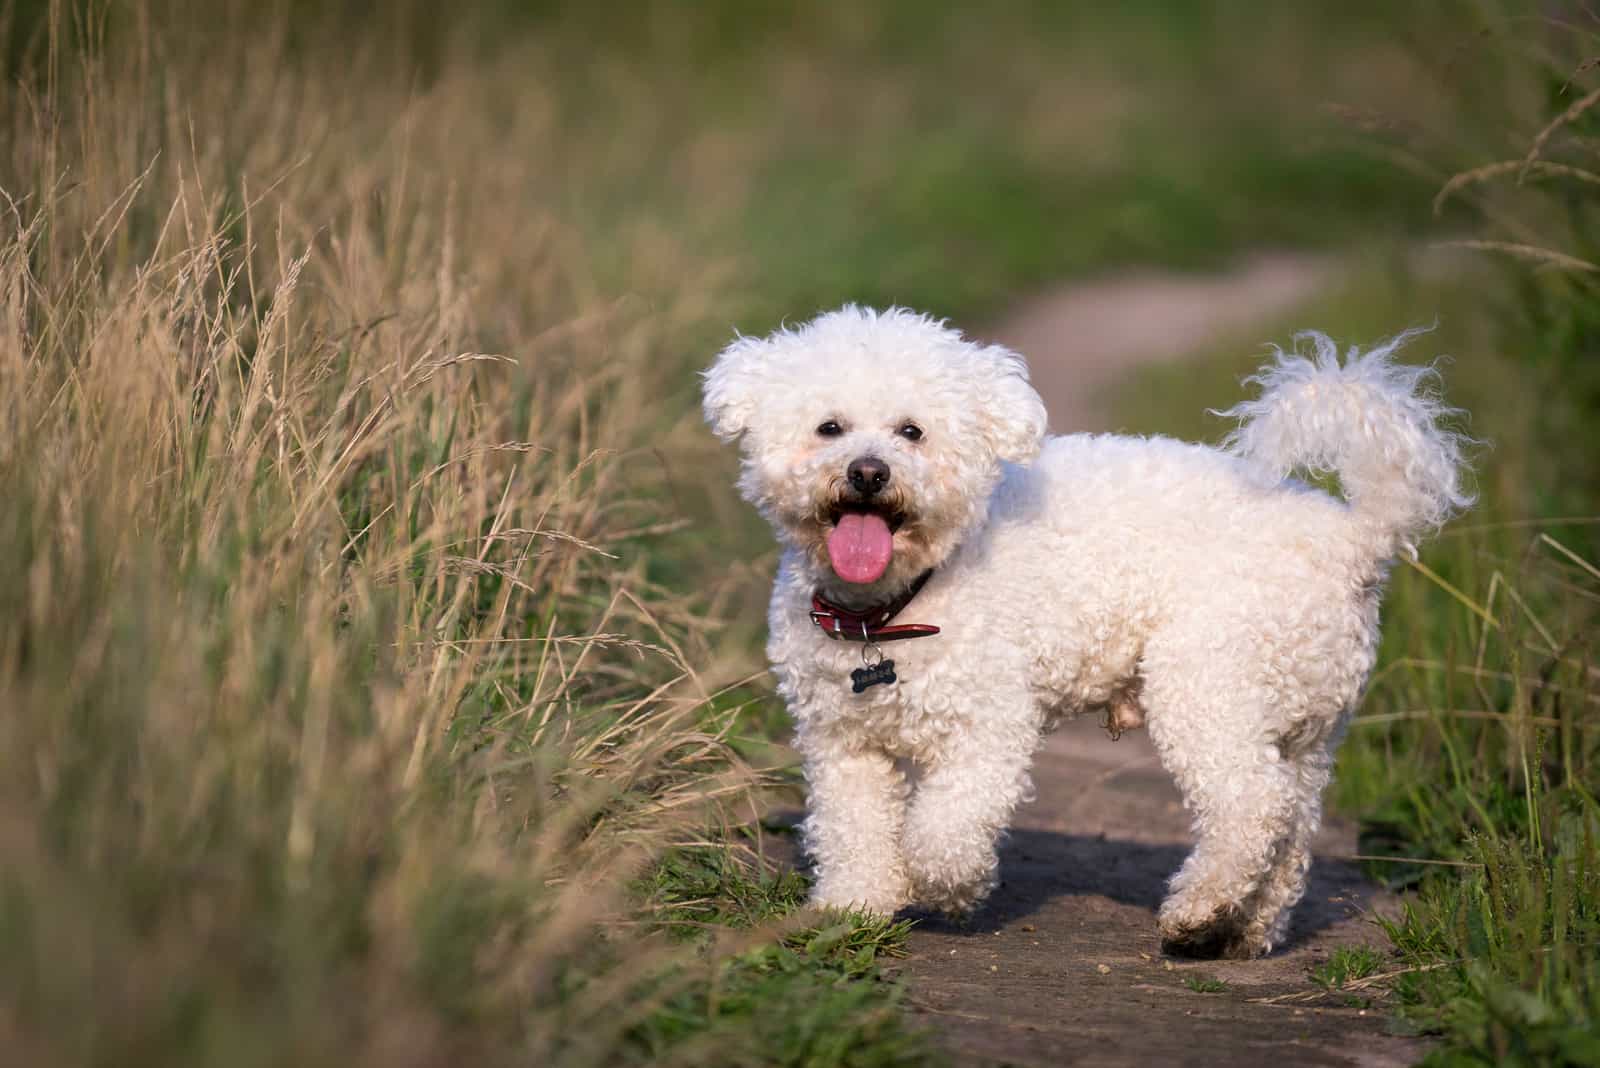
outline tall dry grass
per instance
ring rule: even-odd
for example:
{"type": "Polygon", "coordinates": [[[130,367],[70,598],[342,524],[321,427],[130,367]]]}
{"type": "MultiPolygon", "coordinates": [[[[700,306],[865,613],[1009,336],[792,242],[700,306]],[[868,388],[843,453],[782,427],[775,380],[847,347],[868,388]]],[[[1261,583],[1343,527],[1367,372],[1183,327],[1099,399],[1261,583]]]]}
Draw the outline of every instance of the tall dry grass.
{"type": "Polygon", "coordinates": [[[651,581],[640,548],[676,518],[658,476],[675,419],[660,410],[665,340],[701,328],[719,273],[681,256],[662,235],[636,231],[596,250],[543,205],[553,169],[598,165],[535,93],[513,92],[515,69],[457,65],[423,88],[384,59],[381,40],[341,56],[292,40],[287,20],[260,19],[251,37],[152,33],[137,6],[112,50],[57,4],[42,65],[15,72],[0,167],[0,965],[0,1047],[24,1064],[614,1062],[631,1028],[701,963],[627,925],[629,883],[660,850],[741,811],[757,778],[733,753],[716,691],[735,679],[709,655],[695,606],[651,581]],[[649,303],[617,301],[599,282],[601,257],[625,257],[649,303]]]}

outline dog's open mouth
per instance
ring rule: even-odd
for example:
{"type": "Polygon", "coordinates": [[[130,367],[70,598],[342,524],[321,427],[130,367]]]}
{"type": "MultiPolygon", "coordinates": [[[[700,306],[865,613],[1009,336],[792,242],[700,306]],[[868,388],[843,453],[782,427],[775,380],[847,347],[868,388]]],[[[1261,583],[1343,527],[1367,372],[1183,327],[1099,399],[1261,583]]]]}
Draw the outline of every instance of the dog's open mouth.
{"type": "Polygon", "coordinates": [[[887,569],[893,556],[893,536],[905,520],[904,514],[878,505],[840,501],[829,513],[834,526],[825,543],[835,574],[847,582],[862,584],[877,581],[887,569]]]}

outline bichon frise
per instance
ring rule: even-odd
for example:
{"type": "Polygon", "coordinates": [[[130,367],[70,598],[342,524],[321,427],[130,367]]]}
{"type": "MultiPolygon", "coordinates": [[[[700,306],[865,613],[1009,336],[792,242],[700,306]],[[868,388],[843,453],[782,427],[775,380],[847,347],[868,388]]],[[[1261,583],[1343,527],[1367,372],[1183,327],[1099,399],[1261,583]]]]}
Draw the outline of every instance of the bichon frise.
{"type": "Polygon", "coordinates": [[[996,883],[998,838],[1030,789],[1029,762],[1043,731],[1063,716],[1096,711],[1113,731],[1143,724],[1184,795],[1198,839],[1158,913],[1164,949],[1184,955],[1250,957],[1281,941],[1290,909],[1303,893],[1334,748],[1375,660],[1381,591],[1390,561],[1470,501],[1460,482],[1462,438],[1439,425],[1449,412],[1429,390],[1430,371],[1392,362],[1402,338],[1341,362],[1333,341],[1311,333],[1312,357],[1282,352],[1256,379],[1262,394],[1226,413],[1240,422],[1225,448],[1112,435],[1045,436],[1046,412],[1017,353],[970,342],[939,322],[898,308],[880,313],[852,306],[764,338],[737,338],[704,375],[704,412],[716,435],[742,443],[741,491],[773,525],[784,548],[770,608],[768,653],[794,719],[810,792],[805,838],[816,865],[815,904],[890,913],[910,904],[959,913],[973,909],[996,883]],[[1291,469],[1337,473],[1347,502],[1288,478],[1291,469]]]}

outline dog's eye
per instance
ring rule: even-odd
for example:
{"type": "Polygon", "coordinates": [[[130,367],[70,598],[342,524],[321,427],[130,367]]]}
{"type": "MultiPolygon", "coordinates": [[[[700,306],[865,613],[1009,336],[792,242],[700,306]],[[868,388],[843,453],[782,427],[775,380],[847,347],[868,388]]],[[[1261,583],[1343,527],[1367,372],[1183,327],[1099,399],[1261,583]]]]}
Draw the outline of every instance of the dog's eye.
{"type": "Polygon", "coordinates": [[[829,420],[822,423],[817,427],[816,432],[819,436],[826,437],[835,437],[843,434],[843,428],[837,421],[829,420]]]}
{"type": "Polygon", "coordinates": [[[897,432],[901,437],[913,442],[919,441],[924,437],[922,429],[915,424],[908,422],[898,428],[897,432]]]}

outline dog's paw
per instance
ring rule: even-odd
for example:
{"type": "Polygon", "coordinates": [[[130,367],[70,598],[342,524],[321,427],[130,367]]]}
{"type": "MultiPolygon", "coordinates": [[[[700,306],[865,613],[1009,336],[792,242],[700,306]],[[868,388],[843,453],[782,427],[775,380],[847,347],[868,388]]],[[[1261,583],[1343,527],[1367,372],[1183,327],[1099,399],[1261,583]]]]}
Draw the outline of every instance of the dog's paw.
{"type": "Polygon", "coordinates": [[[962,920],[969,918],[982,904],[993,890],[997,881],[991,873],[979,878],[957,881],[926,877],[913,879],[912,894],[913,904],[930,911],[943,913],[953,919],[962,920]]]}
{"type": "Polygon", "coordinates": [[[908,904],[908,895],[903,885],[891,880],[888,885],[868,886],[841,886],[822,881],[814,888],[807,903],[813,908],[843,911],[890,917],[908,904]]]}
{"type": "Polygon", "coordinates": [[[1162,940],[1162,953],[1172,956],[1200,959],[1251,959],[1263,955],[1269,948],[1262,932],[1254,929],[1243,909],[1235,905],[1226,905],[1197,921],[1181,920],[1164,914],[1159,924],[1162,940]]]}
{"type": "Polygon", "coordinates": [[[982,904],[998,883],[998,861],[993,835],[973,833],[964,836],[952,834],[949,826],[913,821],[903,842],[913,905],[959,918],[967,917],[982,904]]]}

